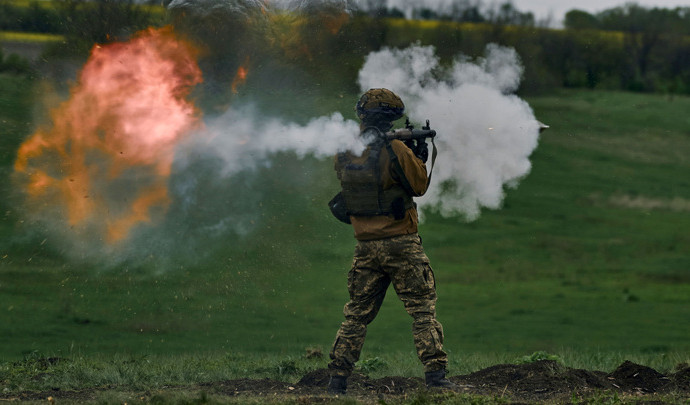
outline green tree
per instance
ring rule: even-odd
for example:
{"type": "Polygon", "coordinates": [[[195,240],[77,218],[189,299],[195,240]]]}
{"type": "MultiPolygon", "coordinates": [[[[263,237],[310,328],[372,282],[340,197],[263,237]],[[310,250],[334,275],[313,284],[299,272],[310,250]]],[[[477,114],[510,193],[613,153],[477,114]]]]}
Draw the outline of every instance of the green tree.
{"type": "Polygon", "coordinates": [[[25,59],[14,53],[7,56],[5,56],[1,48],[0,51],[0,73],[26,74],[31,72],[31,67],[29,62],[25,59]]]}
{"type": "Polygon", "coordinates": [[[55,5],[58,15],[61,33],[65,34],[66,44],[53,52],[80,55],[85,55],[95,43],[105,43],[125,39],[135,32],[153,25],[158,25],[162,23],[160,16],[156,16],[147,8],[140,6],[133,0],[56,0],[55,5]]]}
{"type": "Polygon", "coordinates": [[[593,15],[585,11],[574,9],[567,12],[565,16],[564,25],[566,29],[597,29],[599,25],[597,18],[593,15]]]}
{"type": "Polygon", "coordinates": [[[508,0],[506,2],[490,7],[486,14],[486,20],[495,25],[507,25],[530,26],[534,26],[535,20],[533,13],[529,12],[522,12],[516,8],[512,1],[508,0]]]}
{"type": "Polygon", "coordinates": [[[665,9],[648,9],[633,3],[610,9],[598,14],[602,29],[620,31],[624,33],[624,47],[627,56],[630,60],[627,71],[622,75],[623,86],[632,90],[653,90],[653,84],[650,80],[650,68],[654,57],[653,53],[662,39],[662,34],[670,28],[666,25],[671,16],[665,9]]]}
{"type": "Polygon", "coordinates": [[[44,2],[32,1],[27,5],[20,4],[7,0],[0,0],[0,30],[17,31],[24,31],[46,33],[59,33],[61,29],[56,11],[51,7],[46,5],[44,2]]]}
{"type": "Polygon", "coordinates": [[[462,22],[484,22],[485,18],[481,11],[482,4],[480,0],[471,1],[469,0],[455,0],[451,3],[450,10],[450,17],[453,21],[462,22]]]}

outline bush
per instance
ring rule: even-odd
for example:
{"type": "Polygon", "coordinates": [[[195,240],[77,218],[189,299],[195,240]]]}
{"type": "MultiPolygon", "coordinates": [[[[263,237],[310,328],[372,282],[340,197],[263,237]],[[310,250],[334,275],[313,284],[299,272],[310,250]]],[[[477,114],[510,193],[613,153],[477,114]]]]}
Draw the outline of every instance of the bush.
{"type": "Polygon", "coordinates": [[[16,54],[11,54],[5,57],[1,49],[0,51],[0,73],[27,74],[31,72],[31,67],[29,61],[23,58],[16,54]]]}
{"type": "Polygon", "coordinates": [[[518,364],[526,364],[533,363],[538,361],[547,360],[555,361],[562,364],[563,362],[561,358],[557,355],[550,354],[544,351],[538,351],[528,355],[519,358],[514,361],[518,364]]]}
{"type": "Polygon", "coordinates": [[[25,6],[6,1],[0,1],[0,30],[7,31],[16,31],[46,33],[61,33],[61,27],[58,15],[54,8],[43,5],[47,2],[40,2],[33,1],[27,6],[25,6]]]}

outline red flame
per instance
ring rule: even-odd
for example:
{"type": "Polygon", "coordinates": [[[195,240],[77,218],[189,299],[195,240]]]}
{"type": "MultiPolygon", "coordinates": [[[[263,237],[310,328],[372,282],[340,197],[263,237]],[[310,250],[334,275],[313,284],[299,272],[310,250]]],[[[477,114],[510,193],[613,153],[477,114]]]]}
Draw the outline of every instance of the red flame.
{"type": "Polygon", "coordinates": [[[116,242],[126,238],[133,226],[151,220],[151,210],[166,208],[169,202],[167,183],[171,170],[175,148],[199,123],[200,113],[187,98],[193,86],[201,82],[201,72],[196,62],[197,52],[191,45],[176,38],[170,27],[144,30],[128,42],[95,47],[80,74],[78,84],[71,89],[71,97],[51,112],[52,127],[39,130],[20,146],[14,170],[24,182],[28,207],[38,211],[57,206],[70,229],[97,229],[107,242],[116,242]]]}
{"type": "Polygon", "coordinates": [[[239,67],[231,84],[231,88],[232,92],[236,94],[238,91],[238,87],[246,82],[248,73],[249,58],[246,58],[244,64],[239,67]]]}

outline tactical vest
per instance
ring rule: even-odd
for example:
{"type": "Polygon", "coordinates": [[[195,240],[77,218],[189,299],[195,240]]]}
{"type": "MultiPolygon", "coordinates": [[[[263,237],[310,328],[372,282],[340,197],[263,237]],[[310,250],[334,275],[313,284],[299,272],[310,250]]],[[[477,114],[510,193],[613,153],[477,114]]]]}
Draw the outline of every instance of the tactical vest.
{"type": "Polygon", "coordinates": [[[343,197],[347,210],[347,215],[360,216],[392,215],[397,219],[402,219],[407,209],[414,207],[414,203],[411,197],[402,186],[395,184],[389,189],[383,191],[383,180],[381,175],[380,158],[381,151],[386,141],[380,139],[370,144],[368,151],[369,155],[363,164],[352,163],[352,155],[346,152],[337,154],[340,165],[340,177],[343,197]]]}

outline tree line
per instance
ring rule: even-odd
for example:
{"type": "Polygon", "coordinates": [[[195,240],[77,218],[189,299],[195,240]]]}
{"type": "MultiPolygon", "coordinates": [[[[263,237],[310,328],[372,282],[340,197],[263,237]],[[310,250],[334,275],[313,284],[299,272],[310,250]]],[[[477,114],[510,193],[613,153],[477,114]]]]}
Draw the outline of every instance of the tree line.
{"type": "Polygon", "coordinates": [[[76,0],[30,1],[27,5],[11,0],[0,0],[0,31],[14,31],[44,33],[64,35],[70,45],[55,51],[59,53],[66,52],[77,55],[87,52],[94,43],[104,43],[122,39],[133,32],[154,25],[160,25],[163,21],[164,13],[163,9],[140,4],[133,0],[76,0]]]}
{"type": "MultiPolygon", "coordinates": [[[[480,0],[452,0],[451,2],[439,5],[433,8],[425,5],[411,5],[405,10],[395,7],[388,7],[387,0],[363,0],[357,11],[374,18],[400,18],[462,22],[484,23],[512,25],[533,26],[537,24],[534,14],[528,11],[524,12],[520,10],[509,0],[502,3],[492,2],[486,5],[480,0]]],[[[545,20],[542,25],[549,24],[545,20]]]]}
{"type": "MultiPolygon", "coordinates": [[[[539,92],[555,87],[579,87],[690,94],[690,7],[666,8],[648,8],[630,3],[594,14],[575,9],[566,14],[563,29],[548,28],[537,23],[532,13],[520,11],[509,1],[485,7],[481,0],[454,0],[443,9],[414,8],[412,17],[402,18],[403,11],[385,8],[383,0],[367,0],[338,31],[320,30],[318,23],[302,25],[304,30],[315,30],[319,32],[304,32],[302,37],[310,50],[307,57],[297,58],[291,62],[304,64],[305,69],[328,78],[338,77],[344,83],[356,83],[356,75],[364,56],[383,47],[404,47],[416,42],[435,46],[443,62],[463,54],[472,57],[481,55],[486,44],[492,42],[516,48],[525,66],[525,77],[521,92],[539,92]]],[[[162,25],[170,21],[163,8],[137,3],[132,0],[56,0],[49,3],[34,1],[28,5],[9,0],[0,0],[0,30],[52,33],[63,35],[65,40],[49,51],[56,55],[86,55],[93,44],[121,39],[142,28],[162,25]]],[[[207,37],[217,36],[217,28],[207,24],[196,24],[201,29],[216,30],[207,37]]],[[[232,52],[226,47],[222,52],[232,52]]]]}

